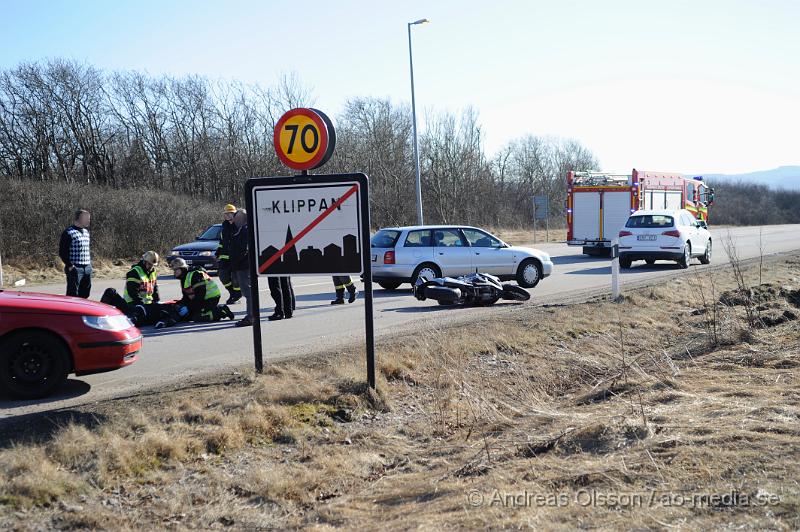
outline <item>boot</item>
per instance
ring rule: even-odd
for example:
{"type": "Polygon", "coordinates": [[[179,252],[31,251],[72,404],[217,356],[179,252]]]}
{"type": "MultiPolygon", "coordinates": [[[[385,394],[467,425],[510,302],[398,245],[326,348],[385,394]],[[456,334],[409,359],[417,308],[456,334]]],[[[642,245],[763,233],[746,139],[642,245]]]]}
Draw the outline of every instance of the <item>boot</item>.
{"type": "Polygon", "coordinates": [[[331,301],[331,305],[341,305],[345,303],[344,296],[344,288],[337,288],[336,291],[336,296],[335,300],[331,301]]]}
{"type": "Polygon", "coordinates": [[[356,287],[352,284],[348,286],[349,297],[348,298],[348,303],[352,303],[356,301],[358,292],[357,291],[356,287]]]}
{"type": "Polygon", "coordinates": [[[237,322],[236,321],[235,327],[239,327],[252,326],[253,324],[252,318],[249,316],[247,316],[241,320],[237,322]]]}
{"type": "Polygon", "coordinates": [[[241,291],[232,291],[230,292],[230,296],[228,299],[225,304],[228,305],[236,304],[242,298],[241,291]]]}
{"type": "Polygon", "coordinates": [[[235,317],[233,313],[230,309],[227,305],[222,305],[219,307],[221,315],[220,319],[225,319],[234,320],[235,317]]]}
{"type": "Polygon", "coordinates": [[[275,313],[267,317],[268,321],[276,321],[285,319],[283,314],[275,313]]]}

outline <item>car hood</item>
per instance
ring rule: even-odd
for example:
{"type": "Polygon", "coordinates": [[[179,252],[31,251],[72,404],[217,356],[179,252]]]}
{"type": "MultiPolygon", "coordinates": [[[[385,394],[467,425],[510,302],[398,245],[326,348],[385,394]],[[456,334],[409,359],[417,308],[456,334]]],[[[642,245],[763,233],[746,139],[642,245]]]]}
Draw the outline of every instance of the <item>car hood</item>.
{"type": "Polygon", "coordinates": [[[0,291],[0,312],[20,312],[44,314],[62,314],[89,316],[105,316],[122,314],[119,310],[114,307],[98,302],[76,297],[29,292],[7,291],[0,291]]]}
{"type": "Polygon", "coordinates": [[[518,246],[509,245],[508,249],[522,256],[529,257],[535,257],[543,261],[547,262],[551,260],[550,255],[543,251],[533,248],[518,246]]]}
{"type": "Polygon", "coordinates": [[[193,242],[176,246],[172,249],[179,251],[212,251],[216,250],[219,244],[219,240],[198,240],[193,242]]]}

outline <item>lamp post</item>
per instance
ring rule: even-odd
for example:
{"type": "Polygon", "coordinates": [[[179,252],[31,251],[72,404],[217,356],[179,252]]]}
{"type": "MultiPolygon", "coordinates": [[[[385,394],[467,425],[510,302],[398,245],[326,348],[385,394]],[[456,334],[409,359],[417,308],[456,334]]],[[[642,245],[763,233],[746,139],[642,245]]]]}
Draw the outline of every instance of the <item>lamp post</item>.
{"type": "Polygon", "coordinates": [[[424,224],[422,204],[421,181],[421,173],[418,142],[415,104],[414,78],[412,52],[411,33],[411,26],[428,23],[429,19],[420,19],[407,24],[408,34],[410,71],[411,89],[412,115],[413,144],[416,174],[416,194],[417,220],[419,225],[424,224]]]}

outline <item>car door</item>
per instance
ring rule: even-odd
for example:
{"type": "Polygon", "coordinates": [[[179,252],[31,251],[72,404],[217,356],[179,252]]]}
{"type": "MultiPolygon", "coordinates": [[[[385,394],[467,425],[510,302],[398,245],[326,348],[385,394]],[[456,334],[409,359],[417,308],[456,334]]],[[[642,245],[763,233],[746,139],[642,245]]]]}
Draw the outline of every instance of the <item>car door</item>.
{"type": "Polygon", "coordinates": [[[481,230],[472,228],[462,228],[462,232],[469,244],[472,252],[472,264],[473,270],[482,273],[488,273],[494,275],[508,275],[513,272],[514,260],[513,254],[508,252],[508,250],[499,239],[481,230]]]}
{"type": "MultiPolygon", "coordinates": [[[[433,261],[433,248],[431,230],[427,229],[422,229],[418,230],[409,230],[402,244],[398,244],[396,250],[397,264],[409,266],[408,271],[412,272],[420,263],[433,261]]],[[[409,277],[412,274],[408,273],[409,277]]]]}
{"type": "Polygon", "coordinates": [[[468,274],[474,271],[472,264],[472,252],[465,238],[457,228],[438,228],[433,230],[434,256],[434,261],[442,268],[442,275],[447,276],[455,276],[468,274]]]}

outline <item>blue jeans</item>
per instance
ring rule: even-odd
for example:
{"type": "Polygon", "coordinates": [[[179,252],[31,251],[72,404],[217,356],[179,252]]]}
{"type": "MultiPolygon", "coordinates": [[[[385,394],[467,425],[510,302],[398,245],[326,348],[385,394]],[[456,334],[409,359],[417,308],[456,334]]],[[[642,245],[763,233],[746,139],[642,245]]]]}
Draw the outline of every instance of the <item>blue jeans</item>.
{"type": "Polygon", "coordinates": [[[88,299],[91,289],[91,281],[92,269],[91,265],[81,266],[76,265],[71,269],[65,271],[67,279],[67,284],[66,295],[88,299]]]}

